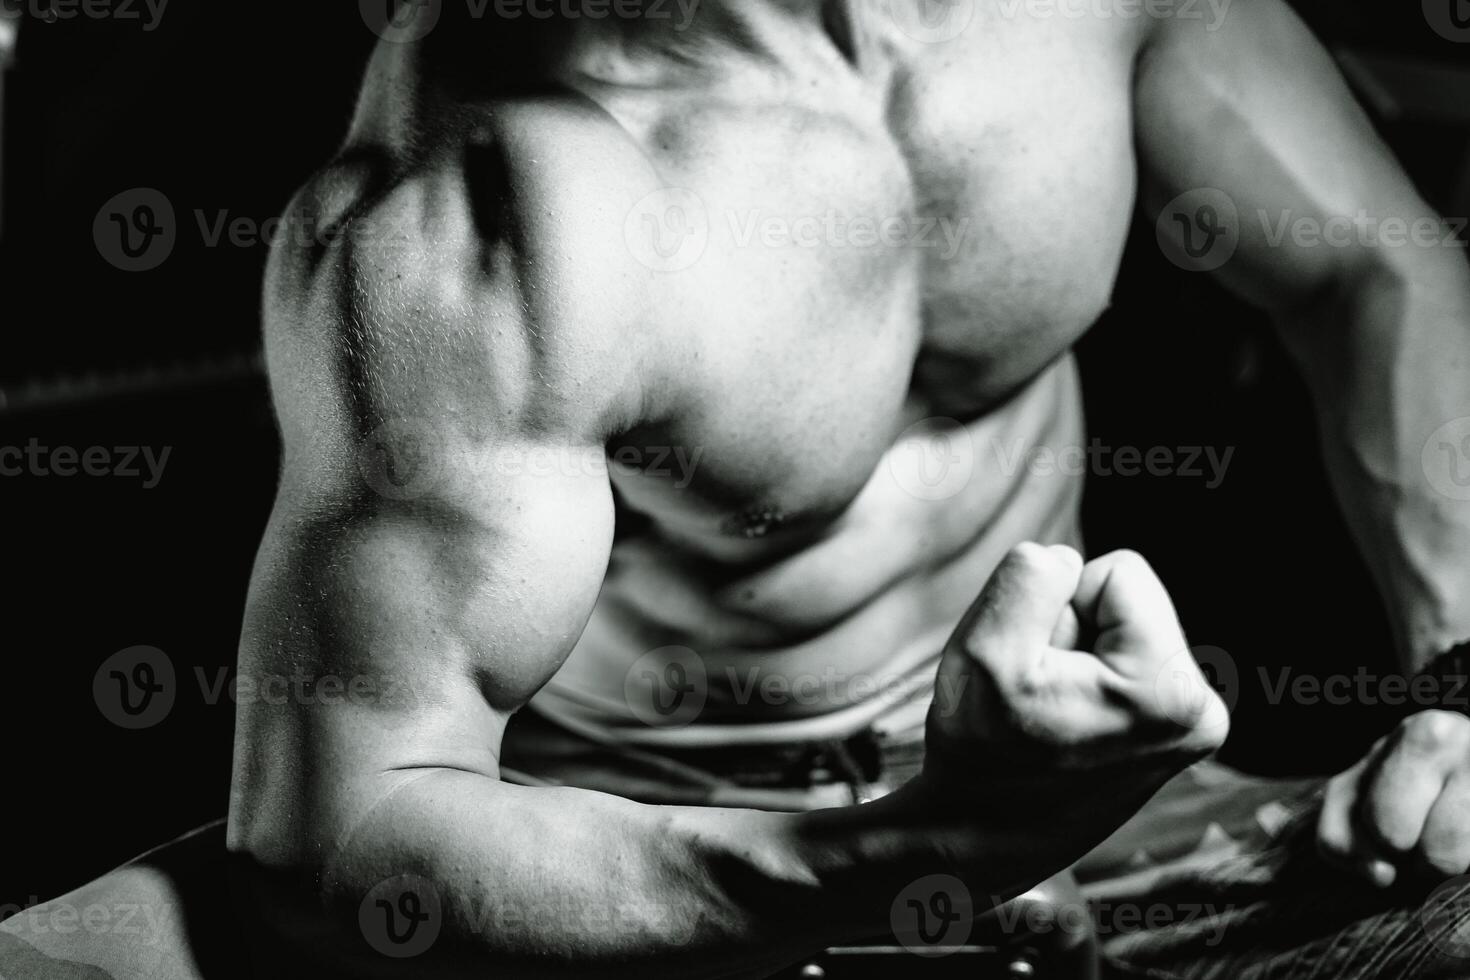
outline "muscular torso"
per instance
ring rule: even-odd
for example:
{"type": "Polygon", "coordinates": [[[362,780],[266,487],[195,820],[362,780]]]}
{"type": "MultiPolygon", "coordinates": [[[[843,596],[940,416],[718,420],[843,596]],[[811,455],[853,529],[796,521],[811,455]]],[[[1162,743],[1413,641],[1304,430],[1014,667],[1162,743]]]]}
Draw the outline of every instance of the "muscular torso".
{"type": "MultiPolygon", "coordinates": [[[[620,324],[568,316],[618,354],[602,377],[562,379],[614,404],[606,438],[617,510],[616,538],[603,588],[582,639],[535,704],[611,722],[630,719],[625,678],[648,652],[681,647],[697,652],[712,684],[706,722],[822,714],[863,693],[843,677],[884,675],[887,663],[931,655],[1004,550],[1021,539],[1073,539],[1079,478],[1025,465],[1025,453],[1078,440],[1081,415],[1069,347],[1107,305],[1134,201],[1130,84],[1142,28],[1133,20],[1026,16],[1023,8],[982,0],[959,38],[934,44],[910,36],[922,19],[889,16],[890,4],[853,3],[850,20],[761,22],[762,50],[708,43],[704,64],[673,66],[593,24],[535,35],[543,46],[485,82],[481,66],[495,25],[477,24],[478,41],[439,33],[416,45],[387,44],[374,62],[350,148],[317,195],[325,210],[390,212],[428,194],[449,198],[447,225],[488,226],[512,196],[525,266],[558,269],[573,308],[596,310],[609,277],[625,266],[646,277],[620,324]],[[741,697],[724,682],[758,674],[828,678],[804,697],[741,697]]],[[[273,297],[342,296],[321,283],[341,270],[286,256],[273,297]]]]}

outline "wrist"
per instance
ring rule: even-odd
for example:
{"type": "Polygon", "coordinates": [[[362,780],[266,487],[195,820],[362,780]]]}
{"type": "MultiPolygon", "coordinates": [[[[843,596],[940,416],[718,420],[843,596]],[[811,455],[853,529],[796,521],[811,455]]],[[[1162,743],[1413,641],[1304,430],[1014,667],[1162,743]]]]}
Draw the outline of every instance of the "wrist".
{"type": "Polygon", "coordinates": [[[936,873],[954,875],[968,881],[982,862],[977,858],[979,833],[968,825],[923,775],[882,798],[855,806],[821,810],[799,815],[793,826],[793,847],[811,880],[818,884],[824,911],[838,943],[867,939],[890,932],[892,904],[914,881],[936,873]]]}

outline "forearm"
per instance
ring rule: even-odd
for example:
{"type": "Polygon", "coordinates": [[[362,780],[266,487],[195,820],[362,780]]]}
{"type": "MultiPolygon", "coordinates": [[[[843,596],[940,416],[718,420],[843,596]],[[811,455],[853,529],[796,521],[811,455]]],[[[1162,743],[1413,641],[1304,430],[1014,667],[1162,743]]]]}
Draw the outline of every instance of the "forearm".
{"type": "Polygon", "coordinates": [[[1293,319],[1285,332],[1313,388],[1328,471],[1349,525],[1378,580],[1406,666],[1417,667],[1431,655],[1470,635],[1470,442],[1470,290],[1470,272],[1463,250],[1447,247],[1432,250],[1407,248],[1404,257],[1348,282],[1333,300],[1293,319]]]}
{"type": "MultiPolygon", "coordinates": [[[[321,848],[328,857],[320,873],[320,901],[353,926],[364,900],[387,897],[381,883],[398,878],[432,894],[443,928],[431,947],[407,962],[415,976],[639,976],[656,967],[659,977],[705,977],[774,969],[834,943],[856,941],[888,932],[891,903],[908,881],[942,870],[946,861],[928,835],[911,826],[903,795],[873,804],[799,815],[723,809],[648,806],[583,790],[514,787],[471,773],[437,770],[407,776],[389,797],[321,848]]],[[[356,968],[392,977],[395,961],[382,957],[363,962],[361,937],[309,935],[311,949],[345,951],[356,968]]]]}
{"type": "MultiPolygon", "coordinates": [[[[376,697],[252,701],[240,706],[230,841],[253,897],[249,905],[289,951],[355,975],[474,976],[709,976],[772,969],[831,944],[885,934],[893,901],[906,883],[941,868],[934,842],[906,791],[871,805],[800,815],[711,808],[657,807],[580,789],[512,786],[495,778],[496,750],[508,713],[552,673],[566,653],[543,640],[548,633],[576,638],[571,616],[521,603],[514,607],[479,598],[527,589],[499,585],[476,558],[429,564],[451,547],[491,555],[502,545],[456,525],[451,535],[425,523],[378,521],[317,526],[306,555],[289,562],[300,525],[267,539],[247,613],[241,656],[241,676],[265,677],[296,672],[370,680],[376,697]],[[404,883],[422,891],[410,904],[438,909],[439,932],[429,947],[401,961],[382,949],[404,883]]],[[[533,593],[545,603],[568,588],[564,580],[533,593]]]]}

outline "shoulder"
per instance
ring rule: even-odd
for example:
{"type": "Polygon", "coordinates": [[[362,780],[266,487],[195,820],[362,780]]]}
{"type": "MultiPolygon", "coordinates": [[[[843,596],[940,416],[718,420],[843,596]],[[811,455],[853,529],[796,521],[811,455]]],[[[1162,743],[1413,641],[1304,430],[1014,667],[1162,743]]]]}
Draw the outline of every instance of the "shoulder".
{"type": "Polygon", "coordinates": [[[639,398],[640,324],[654,274],[628,249],[624,227],[637,199],[657,185],[656,176],[628,137],[582,99],[547,98],[504,103],[455,125],[442,120],[414,138],[415,149],[367,145],[350,148],[311,179],[292,201],[270,261],[264,300],[266,337],[273,388],[288,444],[292,417],[315,429],[328,417],[343,430],[391,417],[432,415],[451,410],[511,427],[590,439],[633,423],[639,398]]]}

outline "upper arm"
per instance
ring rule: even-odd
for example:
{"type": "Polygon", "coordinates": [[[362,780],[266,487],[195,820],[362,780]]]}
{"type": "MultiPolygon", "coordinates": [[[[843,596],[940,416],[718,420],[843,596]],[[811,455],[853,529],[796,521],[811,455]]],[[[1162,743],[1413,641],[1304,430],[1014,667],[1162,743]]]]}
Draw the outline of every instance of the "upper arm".
{"type": "Polygon", "coordinates": [[[622,381],[605,324],[567,322],[564,311],[543,309],[528,292],[556,295],[559,284],[528,279],[522,249],[506,235],[486,229],[457,175],[401,182],[353,218],[362,233],[343,235],[305,274],[303,256],[277,257],[267,294],[267,350],[285,451],[278,499],[257,560],[241,643],[241,673],[258,689],[282,676],[307,678],[282,701],[258,695],[240,703],[232,830],[235,846],[287,861],[291,839],[336,839],[384,792],[384,774],[424,767],[457,768],[496,777],[498,744],[506,719],[557,670],[579,636],[600,589],[611,545],[614,512],[603,447],[619,409],[622,381]]]}
{"type": "MultiPolygon", "coordinates": [[[[1230,222],[1239,234],[1235,251],[1208,255],[1230,255],[1216,273],[1228,285],[1256,304],[1280,312],[1295,310],[1346,278],[1358,276],[1414,250],[1363,245],[1358,220],[1436,221],[1352,97],[1327,52],[1282,0],[1238,0],[1226,6],[1219,20],[1177,17],[1158,22],[1139,59],[1135,96],[1144,216],[1178,241],[1185,226],[1195,224],[1196,246],[1203,246],[1205,225],[1230,222]],[[1215,216],[1197,212],[1202,205],[1216,205],[1215,216]],[[1331,244],[1314,236],[1317,228],[1332,237],[1331,244]]],[[[1228,249],[1233,240],[1223,235],[1217,239],[1228,249]]]]}

